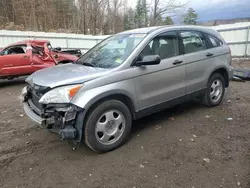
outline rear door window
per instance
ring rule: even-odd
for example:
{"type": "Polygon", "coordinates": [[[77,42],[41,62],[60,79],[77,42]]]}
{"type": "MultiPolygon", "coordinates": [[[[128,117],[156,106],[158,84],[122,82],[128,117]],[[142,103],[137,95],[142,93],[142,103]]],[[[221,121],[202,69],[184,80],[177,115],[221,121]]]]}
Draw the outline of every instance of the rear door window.
{"type": "Polygon", "coordinates": [[[207,48],[207,46],[206,41],[204,37],[200,32],[194,31],[181,31],[180,33],[182,40],[184,48],[184,51],[187,55],[187,53],[191,53],[200,51],[208,49],[207,48]]]}

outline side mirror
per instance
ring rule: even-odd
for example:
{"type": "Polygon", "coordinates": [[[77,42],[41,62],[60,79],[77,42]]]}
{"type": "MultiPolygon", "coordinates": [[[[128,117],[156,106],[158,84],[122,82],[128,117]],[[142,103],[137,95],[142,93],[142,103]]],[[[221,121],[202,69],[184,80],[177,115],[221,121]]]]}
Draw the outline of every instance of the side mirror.
{"type": "Polygon", "coordinates": [[[149,55],[145,56],[141,59],[143,60],[138,60],[135,64],[136,66],[140,66],[145,65],[145,66],[148,65],[156,65],[160,64],[161,60],[159,56],[160,55],[149,55]]]}

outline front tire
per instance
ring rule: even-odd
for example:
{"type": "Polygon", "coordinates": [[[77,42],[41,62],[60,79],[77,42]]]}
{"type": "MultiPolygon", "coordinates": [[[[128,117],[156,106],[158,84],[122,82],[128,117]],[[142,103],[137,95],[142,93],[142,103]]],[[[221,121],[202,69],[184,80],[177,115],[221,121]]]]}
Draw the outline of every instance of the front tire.
{"type": "Polygon", "coordinates": [[[96,108],[92,109],[87,118],[85,126],[85,143],[93,150],[97,152],[107,152],[116,149],[126,141],[131,130],[132,118],[131,114],[127,106],[123,103],[117,100],[109,100],[99,104],[96,108]]]}
{"type": "Polygon", "coordinates": [[[221,102],[224,96],[225,90],[225,80],[221,74],[217,73],[216,73],[212,75],[208,81],[207,86],[206,92],[202,100],[204,105],[210,107],[218,106],[221,102]]]}

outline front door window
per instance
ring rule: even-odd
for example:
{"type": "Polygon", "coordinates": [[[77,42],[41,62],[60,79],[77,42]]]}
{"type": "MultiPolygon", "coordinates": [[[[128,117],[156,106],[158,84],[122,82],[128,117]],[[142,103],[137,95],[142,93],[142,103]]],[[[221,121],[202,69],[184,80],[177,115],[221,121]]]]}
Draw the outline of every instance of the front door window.
{"type": "Polygon", "coordinates": [[[174,32],[167,32],[162,34],[161,34],[156,37],[147,45],[141,53],[140,56],[143,57],[147,55],[159,55],[161,59],[164,59],[172,57],[179,55],[179,51],[178,40],[177,34],[174,32]]]}

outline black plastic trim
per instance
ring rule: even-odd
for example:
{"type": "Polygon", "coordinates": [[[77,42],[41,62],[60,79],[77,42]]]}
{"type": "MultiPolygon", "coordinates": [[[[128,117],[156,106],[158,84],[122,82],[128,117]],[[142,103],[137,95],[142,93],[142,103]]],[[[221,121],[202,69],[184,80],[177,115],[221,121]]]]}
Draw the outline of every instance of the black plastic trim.
{"type": "Polygon", "coordinates": [[[146,116],[163,110],[174,106],[178,104],[180,104],[184,102],[189,101],[196,98],[196,97],[203,96],[205,94],[206,90],[206,88],[199,90],[191,93],[184,96],[178,97],[174,99],[158,104],[141,110],[135,113],[135,119],[138,119],[146,116]]]}

